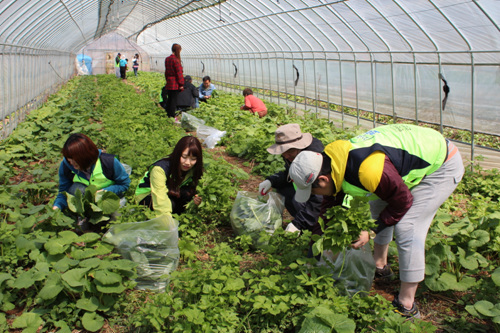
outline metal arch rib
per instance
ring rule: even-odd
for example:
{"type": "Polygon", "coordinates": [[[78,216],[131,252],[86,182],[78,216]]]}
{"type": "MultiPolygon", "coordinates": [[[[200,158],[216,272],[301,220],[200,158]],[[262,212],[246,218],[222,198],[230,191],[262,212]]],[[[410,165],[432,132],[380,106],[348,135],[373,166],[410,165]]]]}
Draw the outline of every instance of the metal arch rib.
{"type": "MultiPolygon", "coordinates": [[[[104,23],[100,29],[99,30],[101,31],[97,32],[96,30],[96,37],[98,38],[102,37],[105,27],[107,26],[108,18],[110,14],[111,10],[111,6],[113,6],[114,2],[114,0],[110,0],[108,6],[108,7],[105,18],[104,23]]],[[[100,26],[101,10],[101,6],[99,6],[99,18],[98,27],[100,26]]]]}
{"type": "Polygon", "coordinates": [[[77,23],[69,9],[66,5],[63,0],[59,0],[59,2],[63,5],[71,19],[78,28],[82,36],[85,41],[85,43],[88,43],[87,39],[84,34],[84,33],[81,28],[79,24],[77,23]]]}
{"type": "MultiPolygon", "coordinates": [[[[181,6],[178,7],[173,11],[159,19],[155,21],[149,23],[144,26],[138,31],[127,37],[127,39],[129,38],[133,38],[135,35],[136,37],[139,35],[147,29],[161,22],[174,16],[176,16],[174,14],[178,13],[180,9],[184,8],[190,5],[195,2],[199,2],[201,0],[191,0],[181,6]]],[[[217,5],[219,5],[223,2],[226,2],[226,0],[218,0],[218,1],[204,7],[209,7],[217,5]]]]}

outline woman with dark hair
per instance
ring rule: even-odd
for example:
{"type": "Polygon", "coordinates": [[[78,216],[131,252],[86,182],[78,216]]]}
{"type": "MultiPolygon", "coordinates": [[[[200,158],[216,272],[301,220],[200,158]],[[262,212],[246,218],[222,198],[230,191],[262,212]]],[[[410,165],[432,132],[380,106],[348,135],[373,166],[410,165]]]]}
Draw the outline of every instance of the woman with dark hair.
{"type": "Polygon", "coordinates": [[[185,205],[192,199],[195,204],[200,205],[202,198],[196,195],[196,188],[203,172],[203,160],[201,143],[196,137],[190,136],[186,136],[178,141],[169,157],[160,160],[152,164],[139,184],[135,192],[136,200],[139,204],[146,205],[159,214],[181,214],[185,209],[185,205]]]}
{"type": "Polygon", "coordinates": [[[132,68],[133,66],[134,75],[137,76],[137,74],[139,66],[139,54],[136,53],[134,56],[133,60],[132,61],[133,63],[132,68]]]}
{"type": "Polygon", "coordinates": [[[267,108],[262,100],[257,97],[253,95],[253,92],[251,88],[245,88],[243,91],[244,101],[244,105],[239,108],[242,110],[248,110],[254,114],[257,113],[259,116],[261,118],[267,114],[267,108]]]}
{"type": "Polygon", "coordinates": [[[64,157],[60,165],[59,172],[59,192],[54,202],[53,209],[63,209],[67,207],[67,201],[64,192],[74,195],[78,189],[84,193],[86,187],[90,185],[96,186],[99,190],[110,191],[122,197],[130,186],[130,179],[122,164],[113,155],[105,153],[98,149],[91,139],[85,135],[80,133],[74,133],[68,138],[63,147],[62,152],[64,157]]]}
{"type": "Polygon", "coordinates": [[[166,84],[162,92],[162,97],[163,101],[166,101],[166,107],[165,107],[168,117],[175,117],[175,113],[177,104],[177,97],[180,91],[184,90],[184,84],[183,69],[181,63],[181,59],[180,54],[182,47],[178,44],[172,44],[172,54],[165,59],[165,74],[166,84]]]}

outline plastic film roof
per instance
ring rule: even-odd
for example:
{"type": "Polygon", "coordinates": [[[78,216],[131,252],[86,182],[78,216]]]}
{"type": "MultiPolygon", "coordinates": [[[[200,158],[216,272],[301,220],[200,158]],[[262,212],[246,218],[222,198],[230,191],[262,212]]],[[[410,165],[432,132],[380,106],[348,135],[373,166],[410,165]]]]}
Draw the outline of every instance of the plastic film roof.
{"type": "Polygon", "coordinates": [[[171,17],[212,5],[218,1],[212,0],[142,1],[124,0],[91,1],[87,0],[53,0],[47,1],[5,0],[0,2],[0,43],[4,45],[29,47],[33,49],[66,51],[74,53],[87,44],[111,32],[115,32],[121,35],[129,37],[139,33],[155,23],[171,17]]]}
{"type": "Polygon", "coordinates": [[[310,0],[248,0],[244,1],[186,0],[168,1],[148,0],[112,0],[102,1],[80,0],[25,1],[15,0],[5,0],[0,3],[0,43],[6,46],[12,45],[44,50],[55,50],[74,53],[87,44],[111,32],[115,32],[134,42],[151,55],[168,54],[172,43],[176,42],[182,45],[184,55],[242,54],[271,53],[287,54],[299,52],[306,57],[308,52],[321,53],[326,57],[352,58],[356,52],[357,60],[386,60],[390,57],[395,61],[438,62],[437,53],[444,56],[440,61],[459,63],[471,63],[470,52],[474,52],[474,62],[498,63],[500,45],[500,0],[350,0],[342,1],[310,0]]]}
{"type": "MultiPolygon", "coordinates": [[[[274,52],[284,53],[297,52],[323,52],[328,55],[341,53],[343,58],[349,58],[354,53],[370,55],[386,61],[390,53],[396,61],[413,61],[413,55],[417,55],[417,61],[437,61],[436,52],[447,53],[447,62],[470,62],[470,51],[485,52],[498,50],[500,39],[498,23],[500,19],[500,1],[464,1],[450,0],[428,1],[389,1],[379,0],[319,1],[315,0],[293,1],[274,1],[227,1],[219,5],[159,23],[158,31],[166,31],[160,36],[149,30],[138,40],[155,50],[154,40],[158,37],[169,42],[175,41],[183,45],[184,53],[228,54],[274,52]]],[[[478,53],[475,60],[481,62],[498,62],[498,56],[478,53]]]]}

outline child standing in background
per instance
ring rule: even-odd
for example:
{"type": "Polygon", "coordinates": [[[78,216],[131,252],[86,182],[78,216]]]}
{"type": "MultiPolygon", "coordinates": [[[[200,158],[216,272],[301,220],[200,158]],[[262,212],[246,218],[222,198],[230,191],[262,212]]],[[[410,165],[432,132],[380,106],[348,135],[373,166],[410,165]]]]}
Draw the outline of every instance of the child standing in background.
{"type": "Polygon", "coordinates": [[[247,88],[243,90],[243,95],[245,98],[245,104],[239,109],[244,110],[248,110],[252,112],[253,113],[258,113],[259,117],[261,118],[267,114],[267,108],[262,100],[261,100],[253,95],[253,92],[251,88],[247,88]]]}

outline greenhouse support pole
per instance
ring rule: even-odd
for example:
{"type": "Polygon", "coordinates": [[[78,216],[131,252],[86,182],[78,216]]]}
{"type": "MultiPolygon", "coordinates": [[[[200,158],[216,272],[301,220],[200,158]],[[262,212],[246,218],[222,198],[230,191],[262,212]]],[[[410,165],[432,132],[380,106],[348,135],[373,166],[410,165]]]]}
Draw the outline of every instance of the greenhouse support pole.
{"type": "Polygon", "coordinates": [[[342,60],[341,53],[338,53],[339,59],[339,66],[340,86],[340,92],[341,104],[340,106],[341,110],[342,128],[344,131],[345,127],[345,122],[344,105],[343,86],[343,79],[342,64],[342,60]]]}
{"type": "MultiPolygon", "coordinates": [[[[10,127],[10,132],[11,134],[21,121],[22,115],[20,108],[20,96],[16,92],[20,91],[21,87],[19,74],[18,70],[17,72],[11,71],[11,75],[14,79],[14,83],[12,87],[11,94],[8,96],[16,96],[14,100],[13,106],[15,111],[15,120],[10,127]]],[[[19,68],[24,65],[21,62],[21,53],[19,52],[15,58],[13,62],[14,64],[13,69],[19,68]]],[[[37,62],[39,59],[37,56],[37,62]]],[[[40,87],[44,85],[39,85],[40,87]]]]}
{"type": "Polygon", "coordinates": [[[267,54],[268,60],[268,78],[269,96],[269,101],[272,101],[272,84],[271,67],[271,57],[269,53],[267,54]]]}
{"type": "Polygon", "coordinates": [[[360,125],[360,121],[359,102],[358,83],[358,70],[356,53],[354,53],[354,74],[355,84],[356,102],[357,122],[358,127],[360,125]]]}
{"type": "Polygon", "coordinates": [[[441,100],[442,102],[442,93],[441,84],[442,82],[441,80],[442,70],[441,55],[438,51],[438,81],[439,101],[440,119],[440,133],[443,134],[443,106],[441,100]]]}
{"type": "Polygon", "coordinates": [[[254,71],[252,71],[252,77],[255,77],[255,82],[254,86],[257,90],[257,96],[259,96],[258,87],[258,78],[257,63],[255,55],[252,56],[254,67],[254,71]]]}
{"type": "Polygon", "coordinates": [[[305,112],[307,109],[307,99],[306,95],[307,87],[306,83],[307,79],[306,74],[306,66],[304,54],[305,53],[301,52],[302,58],[302,65],[303,89],[304,107],[305,112]]]}
{"type": "Polygon", "coordinates": [[[475,137],[475,125],[474,121],[475,115],[474,109],[475,101],[474,94],[475,96],[475,84],[474,86],[475,72],[474,55],[471,51],[471,106],[471,159],[474,163],[471,163],[471,171],[475,170],[474,169],[475,145],[474,135],[475,137]]]}
{"type": "Polygon", "coordinates": [[[394,79],[395,81],[394,67],[393,54],[391,53],[390,52],[391,70],[391,84],[392,98],[393,118],[393,122],[394,124],[397,123],[397,117],[395,101],[395,88],[394,79]]]}
{"type": "MultiPolygon", "coordinates": [[[[296,89],[296,87],[295,82],[293,82],[293,87],[294,105],[294,109],[298,108],[297,107],[296,89]]],[[[294,53],[292,52],[291,54],[292,58],[292,62],[293,66],[292,69],[293,70],[295,66],[294,61],[294,53]]],[[[295,78],[295,75],[292,75],[292,78],[295,78]]]]}
{"type": "Polygon", "coordinates": [[[315,53],[313,53],[313,69],[314,73],[313,77],[314,83],[314,89],[316,98],[315,98],[316,100],[315,105],[316,103],[316,116],[318,119],[319,105],[319,100],[318,83],[316,79],[316,64],[315,53]]]}
{"type": "Polygon", "coordinates": [[[376,99],[375,101],[376,96],[375,95],[376,91],[375,87],[376,81],[374,76],[376,71],[375,67],[374,69],[375,64],[373,60],[373,53],[370,52],[371,75],[372,97],[373,120],[373,128],[377,127],[376,126],[376,99]]]}
{"type": "Polygon", "coordinates": [[[260,95],[261,98],[265,96],[265,92],[264,73],[264,66],[262,57],[262,53],[259,53],[260,57],[261,72],[261,77],[262,97],[260,95]]]}
{"type": "Polygon", "coordinates": [[[255,60],[254,55],[252,55],[252,60],[254,61],[250,61],[250,53],[248,56],[248,61],[250,65],[250,87],[257,87],[257,78],[255,78],[255,84],[253,81],[254,75],[256,75],[257,69],[257,64],[255,60]],[[251,68],[253,63],[253,71],[251,68]]]}
{"type": "MultiPolygon", "coordinates": [[[[5,104],[6,106],[6,99],[5,101],[6,95],[4,88],[5,90],[5,80],[0,80],[0,94],[2,98],[1,98],[0,102],[1,102],[0,106],[2,129],[1,128],[0,138],[3,139],[5,138],[4,133],[5,133],[6,123],[6,109],[5,104]]],[[[0,58],[1,63],[0,64],[0,68],[1,70],[0,75],[4,78],[6,77],[4,72],[6,67],[5,64],[5,46],[0,44],[1,49],[0,53],[4,55],[0,58]]]]}
{"type": "MultiPolygon", "coordinates": [[[[288,97],[288,90],[287,77],[286,75],[287,71],[286,62],[287,62],[285,57],[283,57],[283,67],[284,71],[283,72],[284,76],[284,80],[285,96],[285,102],[288,106],[288,101],[287,103],[288,97]]],[[[293,64],[293,61],[292,62],[293,64]]],[[[293,79],[293,76],[292,77],[293,79]]]]}
{"type": "Polygon", "coordinates": [[[238,79],[238,88],[237,86],[238,90],[241,86],[241,65],[239,64],[243,63],[243,61],[241,57],[242,57],[241,53],[239,54],[238,55],[239,62],[238,63],[239,71],[237,81],[238,79]]]}
{"type": "Polygon", "coordinates": [[[417,71],[416,56],[414,52],[413,51],[414,69],[414,87],[415,105],[415,122],[417,126],[419,122],[418,117],[418,98],[417,79],[417,71]]]}
{"type": "MultiPolygon", "coordinates": [[[[277,54],[275,58],[276,70],[276,74],[277,90],[277,94],[278,100],[277,98],[278,106],[280,103],[280,85],[280,81],[279,70],[277,54]]],[[[284,55],[283,53],[283,57],[284,59],[284,55]]]]}
{"type": "Polygon", "coordinates": [[[324,52],[325,62],[325,70],[326,88],[326,94],[327,94],[326,98],[328,117],[328,122],[330,122],[330,101],[329,86],[328,67],[328,61],[326,52],[324,52]]]}

